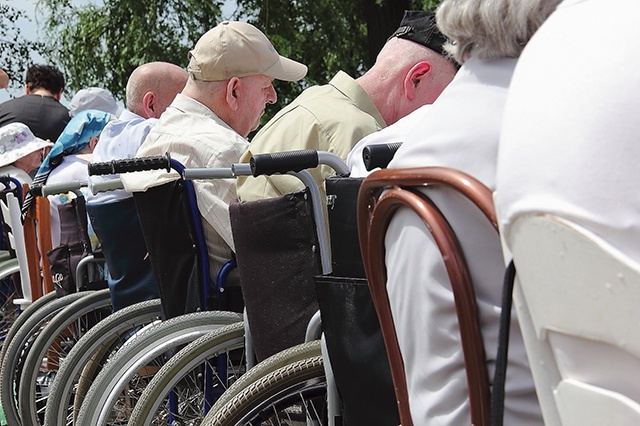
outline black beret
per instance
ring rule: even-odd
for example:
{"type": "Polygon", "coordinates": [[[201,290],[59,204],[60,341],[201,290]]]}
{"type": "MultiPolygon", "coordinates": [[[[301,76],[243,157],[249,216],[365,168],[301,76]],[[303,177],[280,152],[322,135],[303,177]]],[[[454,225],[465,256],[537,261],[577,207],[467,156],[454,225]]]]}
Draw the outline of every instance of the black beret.
{"type": "Polygon", "coordinates": [[[435,13],[430,11],[409,11],[405,11],[399,28],[394,32],[390,38],[396,37],[406,39],[420,44],[432,50],[441,54],[446,55],[443,46],[448,39],[439,31],[436,25],[435,18],[435,13]]]}

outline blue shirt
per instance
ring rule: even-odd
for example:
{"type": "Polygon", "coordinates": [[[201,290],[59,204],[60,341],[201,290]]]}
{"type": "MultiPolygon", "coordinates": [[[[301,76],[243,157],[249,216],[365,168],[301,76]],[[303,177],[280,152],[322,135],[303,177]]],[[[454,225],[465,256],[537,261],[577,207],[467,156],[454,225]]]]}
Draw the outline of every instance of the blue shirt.
{"type": "MultiPolygon", "coordinates": [[[[104,162],[118,159],[133,158],[147,136],[152,127],[156,124],[158,120],[154,118],[146,119],[126,109],[125,109],[117,119],[108,123],[101,134],[100,139],[92,155],[92,162],[104,162]]],[[[88,203],[99,203],[112,202],[132,196],[124,190],[117,190],[115,191],[104,192],[96,195],[89,195],[88,199],[88,203]]],[[[103,180],[117,179],[118,175],[106,175],[104,176],[93,176],[89,179],[91,183],[103,180]]]]}

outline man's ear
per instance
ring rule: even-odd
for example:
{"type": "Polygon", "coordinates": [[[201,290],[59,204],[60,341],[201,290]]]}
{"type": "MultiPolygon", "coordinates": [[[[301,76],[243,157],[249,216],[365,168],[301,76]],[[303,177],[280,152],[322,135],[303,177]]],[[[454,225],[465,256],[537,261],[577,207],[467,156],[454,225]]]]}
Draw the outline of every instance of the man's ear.
{"type": "Polygon", "coordinates": [[[95,136],[92,138],[91,138],[88,144],[89,148],[90,146],[90,151],[93,152],[99,140],[99,137],[95,136]]]}
{"type": "Polygon", "coordinates": [[[231,110],[236,111],[239,106],[238,97],[238,93],[240,82],[239,78],[233,77],[228,81],[227,86],[226,95],[225,99],[231,110]]]}
{"type": "Polygon", "coordinates": [[[408,100],[412,100],[415,98],[416,94],[419,84],[423,81],[430,71],[431,67],[430,63],[425,61],[421,61],[413,66],[405,76],[404,85],[404,89],[405,95],[408,100]]]}
{"type": "Polygon", "coordinates": [[[145,116],[144,118],[159,118],[159,114],[156,113],[158,107],[156,103],[156,95],[152,92],[147,92],[143,97],[142,101],[142,105],[145,116]]]}
{"type": "Polygon", "coordinates": [[[60,93],[54,94],[54,98],[59,101],[60,101],[61,97],[62,97],[63,89],[58,92],[60,93]]]}

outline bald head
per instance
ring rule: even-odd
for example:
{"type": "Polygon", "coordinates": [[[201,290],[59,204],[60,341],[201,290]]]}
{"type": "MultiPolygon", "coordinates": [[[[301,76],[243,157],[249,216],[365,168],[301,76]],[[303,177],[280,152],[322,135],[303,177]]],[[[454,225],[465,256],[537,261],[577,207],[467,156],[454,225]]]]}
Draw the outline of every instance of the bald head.
{"type": "Polygon", "coordinates": [[[378,55],[374,66],[357,81],[369,95],[388,125],[407,115],[423,105],[433,103],[455,75],[456,67],[452,62],[441,54],[415,42],[393,36],[384,46],[378,55]]]}
{"type": "Polygon", "coordinates": [[[126,104],[128,110],[145,118],[158,118],[175,98],[176,94],[180,93],[184,87],[188,78],[187,72],[176,65],[164,62],[151,62],[140,66],[134,70],[129,78],[126,89],[126,104]]]}

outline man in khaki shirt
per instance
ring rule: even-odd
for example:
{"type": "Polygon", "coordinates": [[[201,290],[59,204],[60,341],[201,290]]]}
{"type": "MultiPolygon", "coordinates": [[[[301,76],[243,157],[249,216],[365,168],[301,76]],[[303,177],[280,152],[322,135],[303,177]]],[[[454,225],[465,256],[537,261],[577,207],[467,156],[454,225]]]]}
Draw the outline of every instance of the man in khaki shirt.
{"type": "MultiPolygon", "coordinates": [[[[356,143],[365,136],[391,124],[423,105],[433,103],[456,74],[456,66],[444,56],[442,46],[446,39],[437,29],[433,12],[406,11],[400,26],[387,42],[379,54],[373,67],[359,79],[353,79],[341,70],[327,85],[310,87],[266,124],[254,138],[240,161],[248,162],[253,154],[306,149],[313,149],[331,152],[346,160],[348,154],[356,143]]],[[[244,202],[273,197],[303,189],[301,182],[295,177],[283,175],[255,178],[238,178],[238,195],[244,202]]],[[[322,186],[325,179],[334,173],[328,166],[322,166],[310,171],[317,183],[322,186]]]]}

